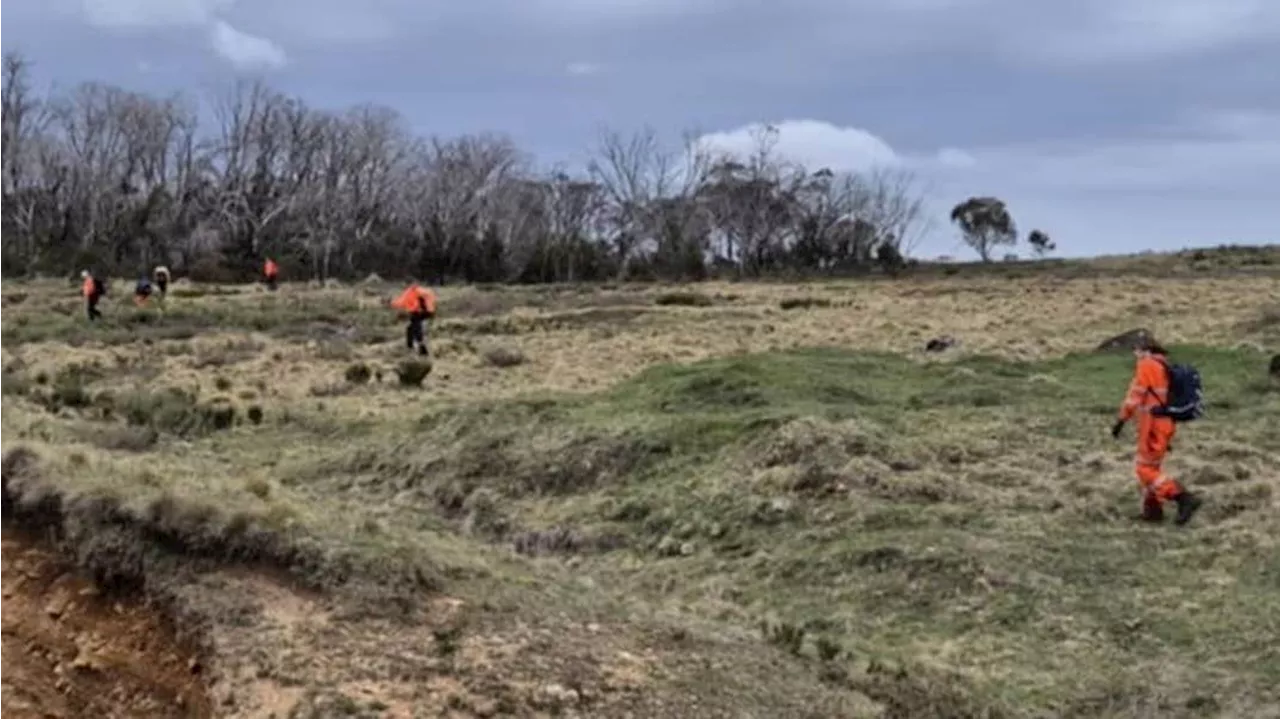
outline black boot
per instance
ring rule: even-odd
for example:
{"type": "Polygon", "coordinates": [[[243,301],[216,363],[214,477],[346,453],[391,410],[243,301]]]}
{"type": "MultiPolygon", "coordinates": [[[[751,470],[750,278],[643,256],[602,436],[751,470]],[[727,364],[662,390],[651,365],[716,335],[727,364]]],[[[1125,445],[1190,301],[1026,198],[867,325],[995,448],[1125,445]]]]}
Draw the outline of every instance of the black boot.
{"type": "Polygon", "coordinates": [[[1175,524],[1180,525],[1186,524],[1200,507],[1203,501],[1200,497],[1189,491],[1182,491],[1175,499],[1177,506],[1177,515],[1175,520],[1175,524]]]}

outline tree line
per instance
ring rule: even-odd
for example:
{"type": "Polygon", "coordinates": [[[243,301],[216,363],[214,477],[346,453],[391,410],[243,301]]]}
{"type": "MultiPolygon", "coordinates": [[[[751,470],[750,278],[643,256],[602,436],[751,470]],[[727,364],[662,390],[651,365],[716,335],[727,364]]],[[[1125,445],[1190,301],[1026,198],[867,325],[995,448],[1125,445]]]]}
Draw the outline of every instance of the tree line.
{"type": "MultiPolygon", "coordinates": [[[[264,257],[274,257],[291,277],[358,279],[375,273],[388,278],[417,277],[437,282],[539,282],[629,279],[700,279],[713,275],[834,274],[879,269],[896,272],[928,220],[912,175],[896,170],[841,173],[804,167],[776,153],[777,130],[762,127],[745,157],[715,152],[689,134],[675,150],[664,146],[651,129],[627,135],[602,131],[584,171],[542,167],[504,135],[478,134],[449,138],[415,136],[395,110],[368,104],[335,111],[311,107],[258,81],[242,81],[202,99],[181,94],[159,97],[91,81],[61,93],[34,91],[27,60],[9,53],[3,64],[3,271],[6,276],[69,274],[81,268],[129,276],[159,264],[199,279],[234,281],[255,276],[264,257]]],[[[991,238],[992,212],[975,211],[959,224],[967,237],[991,238]]]]}

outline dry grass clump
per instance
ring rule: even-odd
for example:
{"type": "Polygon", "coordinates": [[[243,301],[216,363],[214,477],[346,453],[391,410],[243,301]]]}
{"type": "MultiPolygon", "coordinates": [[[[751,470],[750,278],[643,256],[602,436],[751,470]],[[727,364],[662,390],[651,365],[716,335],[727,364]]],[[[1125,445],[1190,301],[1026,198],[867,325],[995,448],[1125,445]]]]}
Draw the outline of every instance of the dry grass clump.
{"type": "Polygon", "coordinates": [[[517,348],[502,346],[487,349],[483,354],[484,361],[491,366],[499,368],[508,368],[518,366],[525,363],[527,359],[523,352],[517,348]]]}
{"type": "Polygon", "coordinates": [[[182,437],[196,437],[231,428],[235,422],[238,410],[228,401],[220,397],[208,402],[200,402],[193,393],[171,387],[160,391],[142,391],[126,394],[115,399],[113,405],[116,411],[129,425],[148,428],[182,437]]]}
{"type": "Polygon", "coordinates": [[[356,385],[367,384],[373,376],[373,372],[367,364],[359,362],[349,365],[344,372],[344,377],[347,382],[356,385]]]}
{"type": "Polygon", "coordinates": [[[714,299],[704,294],[696,292],[670,292],[661,294],[654,298],[655,305],[664,306],[708,307],[714,305],[714,299]]]}

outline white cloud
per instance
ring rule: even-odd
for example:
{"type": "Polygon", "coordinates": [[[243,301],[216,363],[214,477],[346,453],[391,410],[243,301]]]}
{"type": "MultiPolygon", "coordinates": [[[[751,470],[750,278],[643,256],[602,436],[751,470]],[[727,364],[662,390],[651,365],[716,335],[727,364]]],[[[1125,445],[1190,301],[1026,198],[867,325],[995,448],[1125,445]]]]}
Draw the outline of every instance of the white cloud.
{"type": "MultiPolygon", "coordinates": [[[[773,150],[777,155],[815,169],[823,167],[838,171],[868,170],[878,166],[893,165],[899,162],[897,154],[884,140],[860,128],[836,126],[819,120],[803,119],[782,121],[772,124],[778,130],[773,150]]],[[[699,139],[705,146],[716,151],[743,156],[751,154],[757,146],[757,134],[764,127],[758,123],[723,132],[705,134],[699,139]]]]}
{"type": "Polygon", "coordinates": [[[208,32],[212,49],[220,57],[240,70],[262,70],[282,67],[288,61],[285,52],[278,44],[266,38],[243,32],[230,25],[222,16],[233,8],[237,0],[77,0],[86,21],[91,25],[110,30],[159,30],[169,28],[201,28],[208,32]]]}
{"type": "Polygon", "coordinates": [[[81,0],[85,17],[90,24],[106,28],[151,28],[181,26],[199,26],[207,24],[218,12],[228,9],[235,0],[81,0]]]}
{"type": "Polygon", "coordinates": [[[284,50],[272,41],[237,30],[222,20],[216,20],[211,26],[211,42],[216,53],[237,68],[243,70],[275,69],[286,65],[287,59],[284,50]]]}

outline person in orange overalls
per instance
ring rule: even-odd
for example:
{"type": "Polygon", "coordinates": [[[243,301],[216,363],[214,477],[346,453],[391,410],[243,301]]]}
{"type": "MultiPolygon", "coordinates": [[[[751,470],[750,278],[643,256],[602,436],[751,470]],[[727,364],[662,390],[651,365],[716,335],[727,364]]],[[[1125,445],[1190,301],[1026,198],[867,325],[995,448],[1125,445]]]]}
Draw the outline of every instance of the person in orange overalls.
{"type": "Polygon", "coordinates": [[[426,321],[434,318],[436,310],[436,295],[431,289],[415,284],[405,290],[391,302],[391,307],[409,314],[409,323],[406,328],[406,344],[410,350],[417,349],[420,355],[428,355],[424,326],[426,321]]]}
{"type": "Polygon", "coordinates": [[[87,270],[83,270],[81,274],[82,284],[81,292],[86,304],[87,317],[91,321],[101,318],[102,314],[97,308],[98,303],[105,292],[103,284],[87,270]]]}
{"type": "Polygon", "coordinates": [[[277,263],[273,259],[268,257],[265,261],[264,265],[263,272],[267,287],[271,291],[277,290],[277,282],[279,270],[277,263]]]}
{"type": "Polygon", "coordinates": [[[1162,465],[1176,431],[1176,424],[1172,418],[1151,413],[1153,409],[1167,405],[1169,388],[1167,369],[1167,352],[1153,339],[1147,339],[1133,351],[1136,359],[1135,372],[1120,410],[1118,418],[1112,429],[1112,436],[1118,439],[1126,423],[1137,416],[1137,450],[1135,460],[1135,472],[1142,494],[1142,519],[1154,522],[1163,521],[1163,502],[1172,500],[1177,506],[1176,524],[1186,524],[1200,507],[1202,500],[1195,494],[1187,490],[1175,479],[1164,473],[1162,465]]]}

